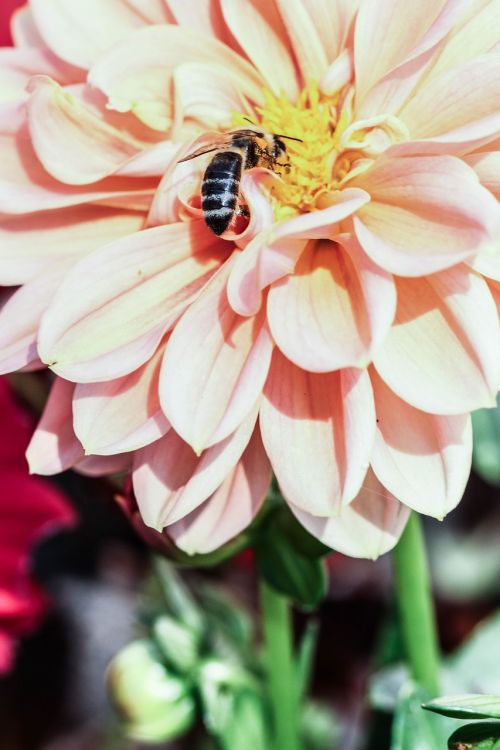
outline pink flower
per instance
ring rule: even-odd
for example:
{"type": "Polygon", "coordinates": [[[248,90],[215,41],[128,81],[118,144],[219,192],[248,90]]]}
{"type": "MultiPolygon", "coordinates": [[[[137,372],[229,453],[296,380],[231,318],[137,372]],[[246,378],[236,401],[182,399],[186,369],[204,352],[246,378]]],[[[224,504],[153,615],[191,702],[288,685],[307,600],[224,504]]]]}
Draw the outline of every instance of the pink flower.
{"type": "Polygon", "coordinates": [[[0,312],[0,364],[4,370],[47,364],[60,376],[29,451],[32,468],[44,474],[78,463],[91,472],[132,467],[134,489],[145,524],[169,534],[187,552],[210,551],[246,527],[260,507],[273,470],[296,517],[326,544],[352,555],[376,556],[394,546],[411,508],[441,518],[459,502],[469,473],[471,456],[470,410],[494,404],[500,374],[498,200],[500,67],[497,0],[422,0],[409,6],[401,0],[346,2],[227,0],[85,3],[33,0],[13,23],[17,47],[1,60],[6,102],[2,114],[4,182],[0,184],[0,211],[11,215],[3,224],[0,251],[0,283],[19,286],[0,312]],[[206,227],[200,205],[202,173],[211,156],[178,162],[219,133],[244,126],[246,117],[270,132],[285,133],[303,142],[287,141],[290,169],[278,176],[261,167],[245,172],[240,192],[251,213],[218,238],[206,227]]]}
{"type": "Polygon", "coordinates": [[[60,492],[44,480],[29,476],[24,453],[32,432],[32,426],[24,413],[14,401],[4,379],[0,379],[0,405],[2,416],[0,435],[0,467],[2,492],[0,498],[0,674],[8,671],[12,664],[17,639],[35,629],[43,619],[47,606],[47,597],[30,572],[30,556],[35,545],[43,536],[74,523],[74,513],[60,492]]]}

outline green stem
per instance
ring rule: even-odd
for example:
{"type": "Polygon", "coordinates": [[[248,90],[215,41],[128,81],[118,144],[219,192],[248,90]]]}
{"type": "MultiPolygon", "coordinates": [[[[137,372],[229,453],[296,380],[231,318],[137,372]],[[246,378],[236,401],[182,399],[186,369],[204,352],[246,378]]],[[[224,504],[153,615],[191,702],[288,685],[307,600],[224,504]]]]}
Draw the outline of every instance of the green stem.
{"type": "Polygon", "coordinates": [[[300,750],[301,745],[299,735],[299,709],[297,696],[296,671],[294,660],[291,613],[288,600],[280,595],[262,580],[260,586],[261,614],[264,642],[265,666],[272,713],[275,739],[272,750],[300,750]]]}
{"type": "Polygon", "coordinates": [[[402,536],[393,553],[396,587],[402,634],[410,670],[414,680],[434,696],[439,695],[439,667],[440,661],[438,641],[428,565],[423,534],[419,515],[413,511],[402,536]]]}

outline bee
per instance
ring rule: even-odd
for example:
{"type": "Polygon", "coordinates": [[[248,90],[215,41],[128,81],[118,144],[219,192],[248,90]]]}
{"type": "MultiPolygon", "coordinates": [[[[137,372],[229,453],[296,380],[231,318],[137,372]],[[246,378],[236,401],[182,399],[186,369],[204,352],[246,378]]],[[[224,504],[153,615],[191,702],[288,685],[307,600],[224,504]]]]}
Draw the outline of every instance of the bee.
{"type": "Polygon", "coordinates": [[[206,224],[218,237],[229,228],[237,215],[248,215],[247,210],[239,204],[241,179],[244,170],[256,167],[266,167],[276,172],[279,167],[288,168],[286,145],[282,139],[288,139],[301,142],[299,138],[252,129],[240,129],[221,134],[218,138],[196,150],[179,161],[183,162],[211,152],[216,152],[204,172],[201,191],[202,197],[202,208],[206,224]]]}

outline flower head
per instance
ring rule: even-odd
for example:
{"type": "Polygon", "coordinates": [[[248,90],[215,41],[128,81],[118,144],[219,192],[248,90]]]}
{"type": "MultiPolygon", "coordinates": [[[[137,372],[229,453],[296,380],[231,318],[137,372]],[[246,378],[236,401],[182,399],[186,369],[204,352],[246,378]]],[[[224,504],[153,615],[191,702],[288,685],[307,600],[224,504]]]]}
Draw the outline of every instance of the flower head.
{"type": "Polygon", "coordinates": [[[260,507],[273,470],[296,517],[322,541],[349,554],[375,556],[395,544],[410,508],[442,518],[460,500],[471,465],[470,410],[494,404],[500,372],[498,312],[499,253],[498,158],[500,76],[495,1],[424,0],[410,7],[399,0],[343,2],[225,0],[203,3],[151,0],[143,5],[117,0],[91,14],[87,4],[34,0],[13,22],[17,46],[2,62],[10,89],[3,129],[11,184],[0,188],[0,211],[12,215],[3,223],[0,282],[23,286],[7,299],[0,315],[0,361],[4,369],[47,364],[59,377],[29,453],[34,470],[51,471],[83,461],[92,472],[131,466],[135,493],[146,524],[167,531],[185,551],[210,551],[247,525],[260,507]],[[180,161],[216,135],[249,124],[260,130],[287,135],[287,168],[244,170],[238,194],[243,213],[220,238],[207,228],[199,201],[204,171],[212,156],[180,161]]]}

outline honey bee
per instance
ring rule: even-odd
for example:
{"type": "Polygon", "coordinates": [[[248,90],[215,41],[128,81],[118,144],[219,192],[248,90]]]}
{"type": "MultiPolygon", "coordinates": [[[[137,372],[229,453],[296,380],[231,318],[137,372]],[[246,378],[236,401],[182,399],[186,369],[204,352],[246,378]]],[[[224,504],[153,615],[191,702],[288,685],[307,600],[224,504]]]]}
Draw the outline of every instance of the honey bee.
{"type": "Polygon", "coordinates": [[[282,139],[287,139],[301,142],[301,139],[279,134],[270,133],[262,130],[240,129],[222,134],[217,138],[178,161],[183,162],[211,152],[216,152],[204,172],[201,191],[202,197],[202,208],[206,224],[216,235],[220,235],[230,227],[237,215],[248,215],[246,209],[239,204],[241,178],[244,170],[260,166],[276,171],[279,167],[288,168],[286,145],[282,139]]]}

